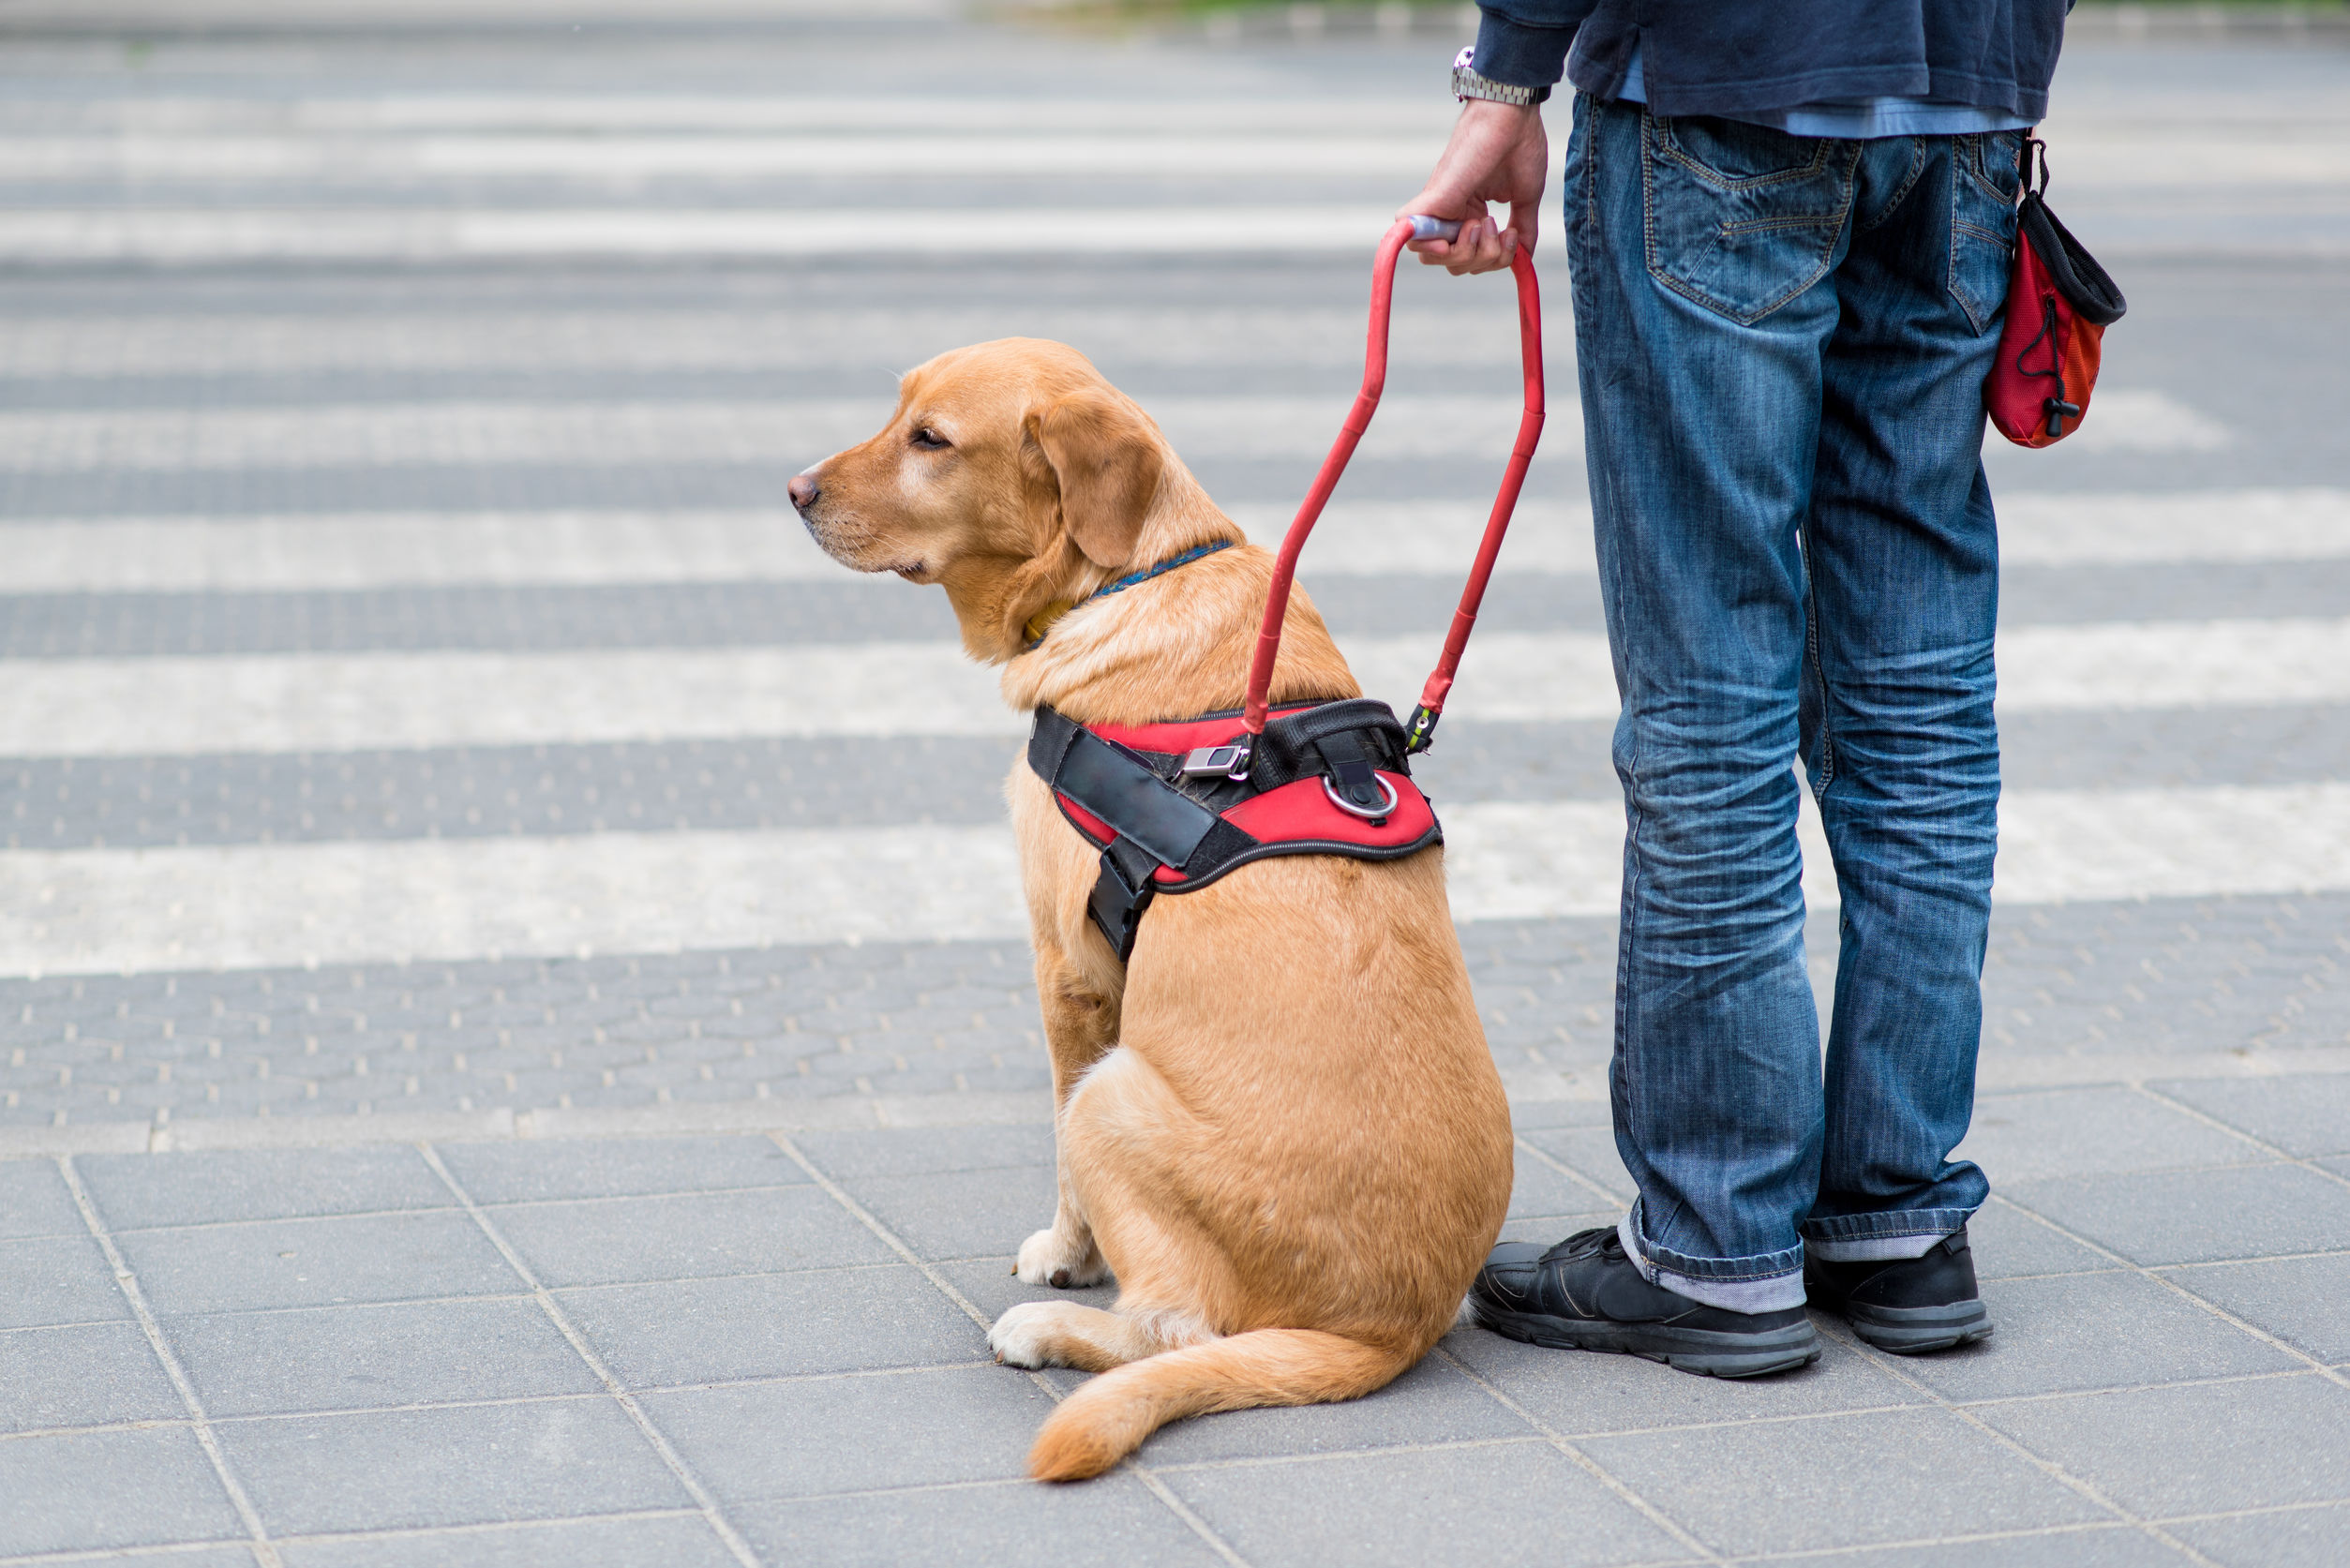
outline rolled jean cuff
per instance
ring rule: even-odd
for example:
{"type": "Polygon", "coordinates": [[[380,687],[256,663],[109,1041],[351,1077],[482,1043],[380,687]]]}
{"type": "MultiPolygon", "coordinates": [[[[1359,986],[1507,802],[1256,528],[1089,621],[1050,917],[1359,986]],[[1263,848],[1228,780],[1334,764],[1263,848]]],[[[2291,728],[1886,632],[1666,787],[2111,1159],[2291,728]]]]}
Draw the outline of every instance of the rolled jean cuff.
{"type": "Polygon", "coordinates": [[[1944,1238],[1966,1226],[1975,1210],[1952,1208],[1901,1211],[1806,1220],[1800,1226],[1806,1249],[1813,1256],[1826,1262],[1853,1262],[1906,1260],[1922,1256],[1944,1238]]]}
{"type": "Polygon", "coordinates": [[[1694,1259],[1653,1245],[1640,1233],[1639,1200],[1619,1221],[1618,1232],[1627,1257],[1649,1282],[1707,1306],[1742,1313],[1756,1314],[1801,1307],[1805,1301],[1802,1266],[1803,1247],[1740,1259],[1694,1259]]]}

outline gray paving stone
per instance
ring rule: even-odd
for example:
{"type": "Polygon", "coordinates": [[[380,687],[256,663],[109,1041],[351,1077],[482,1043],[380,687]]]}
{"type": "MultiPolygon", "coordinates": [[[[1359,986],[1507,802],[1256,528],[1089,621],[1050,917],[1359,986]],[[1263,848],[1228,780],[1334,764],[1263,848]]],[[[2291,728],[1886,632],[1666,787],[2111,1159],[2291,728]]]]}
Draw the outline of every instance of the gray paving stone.
{"type": "Polygon", "coordinates": [[[1131,1476],[1113,1474],[1081,1486],[1046,1487],[1013,1482],[751,1504],[733,1511],[732,1519],[766,1561],[823,1563],[831,1568],[896,1568],[903,1563],[1010,1562],[1045,1551],[1055,1564],[1077,1568],[1203,1568],[1225,1561],[1131,1476]]]}
{"type": "Polygon", "coordinates": [[[2163,1271],[2168,1279],[2309,1354],[2328,1363],[2350,1361],[2350,1251],[2322,1255],[2179,1268],[2163,1271]]]}
{"type": "Polygon", "coordinates": [[[1582,1231],[1603,1226],[1613,1227],[1622,1217],[1622,1211],[1610,1209],[1551,1215],[1511,1216],[1505,1219],[1497,1240],[1502,1241],[1540,1243],[1547,1247],[1582,1231]]]}
{"type": "Polygon", "coordinates": [[[1916,1404],[1923,1397],[1845,1345],[1823,1337],[1822,1357],[1807,1368],[1772,1378],[1729,1381],[1696,1377],[1638,1357],[1534,1347],[1475,1328],[1449,1334],[1442,1348],[1551,1428],[1568,1435],[1751,1421],[1916,1404]]]}
{"type": "Polygon", "coordinates": [[[1023,1166],[900,1177],[873,1176],[843,1181],[843,1187],[920,1256],[932,1260],[1012,1253],[1028,1235],[1052,1222],[1057,1200],[1056,1179],[1050,1167],[1023,1166]]]}
{"type": "Polygon", "coordinates": [[[906,1176],[1026,1166],[1053,1167],[1055,1160],[1054,1132],[1050,1125],[1010,1126],[807,1132],[793,1135],[792,1142],[817,1166],[837,1180],[847,1182],[873,1176],[906,1176]]]}
{"type": "Polygon", "coordinates": [[[2350,1499],[2350,1470],[2340,1459],[2350,1448],[2350,1390],[2313,1373],[2295,1376],[1990,1404],[1975,1407],[1977,1416],[2146,1517],[2350,1499]]]}
{"type": "Polygon", "coordinates": [[[1970,1218],[1967,1229],[1979,1279],[2036,1276],[2105,1270],[2120,1266],[2092,1249],[2066,1236],[2046,1222],[2008,1202],[1996,1189],[1990,1201],[1970,1218]]]}
{"type": "Polygon", "coordinates": [[[820,1268],[897,1261],[894,1253],[820,1189],[805,1183],[793,1187],[710,1193],[506,1205],[496,1210],[492,1221],[548,1287],[606,1284],[820,1268]]]}
{"type": "Polygon", "coordinates": [[[1988,1281],[1983,1290],[1997,1330],[1989,1338],[1943,1354],[1915,1357],[1902,1363],[1903,1369],[1948,1399],[1962,1400],[2169,1382],[2293,1369],[2300,1363],[2137,1274],[2103,1273],[2027,1280],[1988,1281]]]}
{"type": "Polygon", "coordinates": [[[0,1513],[0,1555],[96,1550],[172,1543],[241,1540],[246,1535],[225,1492],[190,1429],[168,1427],[27,1437],[0,1442],[0,1497],[11,1501],[0,1513]]]}
{"type": "Polygon", "coordinates": [[[1473,1447],[1182,1470],[1165,1474],[1166,1483],[1248,1561],[1263,1568],[1335,1562],[1409,1565],[1461,1561],[1474,1538],[1474,1561],[1499,1568],[1674,1561],[1692,1557],[1674,1539],[1574,1462],[1543,1441],[1522,1441],[1473,1447]]]}
{"type": "Polygon", "coordinates": [[[129,1421],[166,1421],[185,1417],[186,1410],[141,1329],[133,1322],[115,1322],[0,1331],[0,1432],[95,1426],[129,1421]]]}
{"type": "Polygon", "coordinates": [[[2052,1177],[2253,1163],[2273,1158],[2255,1146],[2128,1088],[2117,1085],[1986,1096],[1978,1098],[1971,1128],[1952,1157],[1978,1161],[1996,1186],[2052,1177]]]}
{"type": "Polygon", "coordinates": [[[0,1240],[51,1236],[82,1236],[87,1230],[69,1191],[54,1165],[48,1160],[16,1159],[0,1161],[0,1240]]]}
{"type": "Polygon", "coordinates": [[[699,1515],[571,1520],[340,1540],[305,1541],[280,1545],[280,1556],[287,1568],[439,1568],[460,1562],[467,1568],[731,1568],[736,1561],[723,1542],[699,1515]]]}
{"type": "Polygon", "coordinates": [[[0,1242],[0,1330],[124,1319],[132,1315],[97,1243],[86,1234],[0,1242]]]}
{"type": "Polygon", "coordinates": [[[2140,1530],[2121,1523],[1948,1543],[1907,1546],[1811,1556],[1770,1558],[1774,1568],[2183,1568],[2194,1560],[2140,1530]]]}
{"type": "Polygon", "coordinates": [[[1117,1287],[1114,1277],[1098,1286],[1075,1290],[1057,1290],[1048,1286],[1024,1284],[1013,1272],[1013,1255],[1007,1254],[935,1262],[934,1269],[992,1322],[1010,1306],[1028,1301],[1064,1300],[1108,1309],[1116,1300],[1117,1287]]]}
{"type": "Polygon", "coordinates": [[[394,1146],[370,1148],[215,1151],[79,1157],[76,1163],[102,1217],[112,1231],[390,1211],[446,1208],[456,1200],[413,1149],[394,1146]]]}
{"type": "Polygon", "coordinates": [[[2225,1568],[2334,1568],[2350,1558],[2350,1504],[2337,1504],[2168,1525],[2170,1531],[2225,1568]]]}
{"type": "Polygon", "coordinates": [[[1191,1419],[1162,1428],[1148,1444],[1148,1462],[1157,1467],[1244,1458],[1295,1456],[1531,1435],[1527,1425],[1444,1357],[1430,1355],[1385,1388],[1348,1403],[1225,1412],[1191,1419]]]}
{"type": "MultiPolygon", "coordinates": [[[[1636,1192],[1635,1185],[1622,1163],[1610,1124],[1588,1127],[1531,1129],[1522,1134],[1525,1140],[1627,1205],[1636,1192]]],[[[1576,1207],[1592,1207],[1588,1202],[1576,1207]]]]}
{"type": "Polygon", "coordinates": [[[600,1397],[232,1421],[216,1425],[218,1441],[264,1522],[277,1534],[432,1527],[690,1506],[690,1498],[626,1413],[614,1400],[600,1397]]]}
{"type": "Polygon", "coordinates": [[[1607,1202],[1606,1197],[1549,1165],[1521,1148],[1516,1151],[1514,1181],[1507,1217],[1512,1223],[1526,1217],[1591,1210],[1607,1202]]]}
{"type": "Polygon", "coordinates": [[[1596,1461],[1644,1497],[1670,1500],[1671,1515],[1716,1550],[1736,1551],[1766,1539],[1784,1550],[1819,1549],[2097,1520],[2103,1513],[2012,1451],[1943,1410],[1916,1408],[1797,1420],[1595,1437],[1581,1444],[1596,1461]]]}
{"type": "Polygon", "coordinates": [[[560,1293],[565,1310],[616,1375],[633,1388],[980,1361],[989,1359],[985,1333],[917,1271],[901,1263],[870,1267],[567,1290],[560,1293]]]}
{"type": "Polygon", "coordinates": [[[1511,1103],[1512,1125],[1521,1133],[1534,1129],[1556,1127],[1593,1127],[1611,1129],[1611,1109],[1605,1100],[1546,1100],[1513,1098],[1511,1103]]]}
{"type": "Polygon", "coordinates": [[[523,1284],[471,1219],[459,1210],[242,1223],[126,1233],[118,1243],[154,1309],[165,1315],[511,1293],[523,1284]]]}
{"type": "Polygon", "coordinates": [[[599,1392],[600,1383],[534,1300],[520,1298],[423,1302],[166,1317],[161,1325],[209,1411],[214,1417],[350,1410],[423,1403],[599,1392]]]}
{"type": "Polygon", "coordinates": [[[1026,1452],[1052,1403],[1033,1379],[1018,1370],[994,1366],[830,1377],[648,1394],[641,1403],[697,1476],[724,1503],[1022,1477],[1026,1452]]]}
{"type": "MultiPolygon", "coordinates": [[[[0,1125],[141,1118],[166,1108],[176,1116],[346,1114],[397,1109],[651,1105],[661,1097],[720,1101],[862,1093],[1041,1088],[1049,1082],[1023,943],[902,944],[564,960],[343,967],[0,983],[0,1125]],[[704,1040],[649,1008],[674,1005],[709,1014],[704,1040]],[[958,1028],[934,1030],[982,993],[996,997],[958,1028]],[[484,1025],[479,1018],[535,1013],[546,1021],[484,1025]],[[108,1030],[141,1030],[111,1059],[108,1030]]],[[[2350,971],[2333,937],[2350,922],[2350,894],[2321,898],[2187,900],[2005,909],[1995,915],[1986,986],[1985,1060],[2011,1054],[2201,1052],[2250,1045],[2278,1053],[2350,1038],[2350,971]]],[[[1609,919],[1479,923],[1460,933],[1497,1060],[1510,1072],[1574,1071],[1600,1084],[1612,1015],[1613,923],[1609,919]]],[[[1558,1126],[1605,1125],[1604,1105],[1560,1101],[1526,1114],[1558,1126]]],[[[1833,923],[1814,920],[1813,937],[1833,952],[1833,923]]]]}
{"type": "Polygon", "coordinates": [[[717,1137],[450,1143],[437,1150],[471,1197],[484,1204],[550,1199],[622,1197],[782,1186],[808,1180],[801,1169],[770,1140],[753,1135],[717,1137]]]}
{"type": "Polygon", "coordinates": [[[2009,1190],[2013,1200],[2142,1264],[2202,1262],[2312,1251],[2336,1247],[2350,1231],[2350,1188],[2300,1167],[2282,1164],[2203,1172],[2055,1180],[2013,1184],[2009,1190]]]}
{"type": "Polygon", "coordinates": [[[2164,1081],[2152,1087],[2301,1157],[2350,1153],[2350,1075],[2298,1074],[2275,1078],[2164,1081]]]}

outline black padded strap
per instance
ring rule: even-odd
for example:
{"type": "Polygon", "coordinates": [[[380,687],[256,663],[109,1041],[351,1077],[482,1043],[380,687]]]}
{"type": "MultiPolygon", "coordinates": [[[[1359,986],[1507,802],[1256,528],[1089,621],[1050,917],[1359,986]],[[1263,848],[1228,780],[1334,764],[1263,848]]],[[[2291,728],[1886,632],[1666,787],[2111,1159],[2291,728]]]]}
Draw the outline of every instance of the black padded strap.
{"type": "Polygon", "coordinates": [[[1087,914],[1122,963],[1130,959],[1138,935],[1142,916],[1156,895],[1153,876],[1160,862],[1122,836],[1102,851],[1096,883],[1089,897],[1087,914]]]}
{"type": "Polygon", "coordinates": [[[1272,720],[1256,740],[1250,761],[1250,783],[1260,791],[1268,791],[1304,777],[1358,771],[1361,765],[1408,775],[1404,731],[1387,705],[1375,699],[1360,698],[1323,704],[1272,720]]]}
{"type": "Polygon", "coordinates": [[[1220,820],[1217,814],[1162,781],[1141,757],[1125,748],[1103,739],[1047,708],[1039,709],[1028,760],[1048,784],[1116,830],[1119,836],[1171,866],[1182,866],[1220,820]]]}

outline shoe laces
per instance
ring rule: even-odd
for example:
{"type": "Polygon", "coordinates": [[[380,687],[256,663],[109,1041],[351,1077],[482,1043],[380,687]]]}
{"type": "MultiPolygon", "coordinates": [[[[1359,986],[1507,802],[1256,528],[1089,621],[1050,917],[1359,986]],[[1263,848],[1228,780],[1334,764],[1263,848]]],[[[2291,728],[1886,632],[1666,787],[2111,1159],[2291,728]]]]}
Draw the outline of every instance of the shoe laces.
{"type": "Polygon", "coordinates": [[[1620,1233],[1614,1225],[1588,1229],[1571,1234],[1544,1253],[1537,1262],[1542,1264],[1564,1262],[1580,1262],[1595,1256],[1606,1262],[1620,1261],[1625,1256],[1620,1233]]]}

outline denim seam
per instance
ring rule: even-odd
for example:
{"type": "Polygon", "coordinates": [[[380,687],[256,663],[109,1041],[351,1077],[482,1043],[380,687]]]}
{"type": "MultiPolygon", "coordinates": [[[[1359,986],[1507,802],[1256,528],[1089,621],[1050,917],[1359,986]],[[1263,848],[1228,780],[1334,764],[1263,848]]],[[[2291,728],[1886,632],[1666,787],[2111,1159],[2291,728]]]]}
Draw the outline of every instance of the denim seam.
{"type": "Polygon", "coordinates": [[[1808,163],[1762,175],[1735,176],[1711,166],[1683,147],[1672,130],[1673,116],[1649,117],[1644,111],[1643,121],[1659,126],[1658,143],[1667,156],[1697,174],[1700,180],[1721,191],[1750,191],[1810,177],[1821,172],[1826,164],[1830,140],[1819,138],[1808,163]]]}
{"type": "Polygon", "coordinates": [[[1936,1209],[1905,1211],[1898,1217],[1884,1214],[1833,1217],[1828,1219],[1807,1218],[1799,1224],[1799,1232],[1810,1240],[1858,1240],[1947,1234],[1966,1224],[1978,1210],[1971,1208],[1952,1207],[1936,1209]],[[1956,1217],[1956,1226],[1948,1223],[1948,1217],[1956,1217]],[[1889,1225],[1875,1223],[1883,1220],[1896,1220],[1889,1225]]]}
{"type": "Polygon", "coordinates": [[[1972,182],[1978,188],[2011,208],[2016,197],[2000,191],[1979,174],[1985,134],[1979,133],[1954,138],[1950,159],[1955,169],[1951,184],[1946,292],[1957,303],[1979,336],[2003,314],[2006,304],[2004,289],[1998,299],[1981,302],[1981,307],[1961,286],[1961,236],[1973,235],[2001,248],[2012,248],[2014,239],[1987,231],[1962,218],[1963,182],[1972,182]]]}
{"type": "MultiPolygon", "coordinates": [[[[1840,143],[1821,138],[1814,164],[1803,172],[1815,174],[1825,168],[1829,147],[1848,144],[1852,150],[1851,167],[1845,172],[1841,202],[1834,215],[1819,215],[1817,220],[1825,230],[1826,239],[1812,271],[1775,297],[1749,310],[1739,309],[1669,276],[1659,260],[1655,231],[1656,195],[1654,182],[1655,157],[1651,155],[1652,133],[1657,118],[1641,107],[1641,138],[1642,224],[1646,270],[1653,282],[1712,313],[1743,326],[1751,326],[1815,286],[1829,272],[1836,240],[1849,220],[1856,192],[1860,142],[1840,143]]],[[[1699,166],[1676,149],[1668,147],[1661,155],[1696,172],[1699,166]]],[[[1772,181],[1784,180],[1791,175],[1774,175],[1772,181]]]]}
{"type": "Polygon", "coordinates": [[[1692,1279],[1729,1283],[1780,1278],[1802,1272],[1802,1245],[1744,1259],[1703,1259],[1679,1253],[1656,1245],[1647,1231],[1644,1200],[1637,1200],[1629,1213],[1641,1259],[1654,1268],[1668,1270],[1692,1279]],[[1768,1266],[1753,1266],[1776,1260],[1789,1260],[1768,1266]]]}
{"type": "Polygon", "coordinates": [[[1811,517],[1808,509],[1799,527],[1804,545],[1806,649],[1819,697],[1819,769],[1810,784],[1815,802],[1824,802],[1824,794],[1835,775],[1834,729],[1832,717],[1830,689],[1825,675],[1819,633],[1819,611],[1813,563],[1811,517]]]}
{"type": "Polygon", "coordinates": [[[1888,222],[1900,209],[1908,195],[1922,178],[1929,161],[1925,154],[1923,138],[1912,137],[1911,142],[1912,153],[1909,172],[1894,194],[1875,217],[1859,226],[1856,232],[1869,232],[1888,222]]]}
{"type": "Polygon", "coordinates": [[[1989,175],[1989,167],[1983,157],[1991,136],[2008,134],[2004,132],[1977,132],[1959,137],[1956,141],[1968,143],[1968,157],[1957,160],[1965,175],[1993,200],[2012,207],[2019,201],[2022,176],[2018,171],[2018,189],[2003,191],[1989,175]]]}

